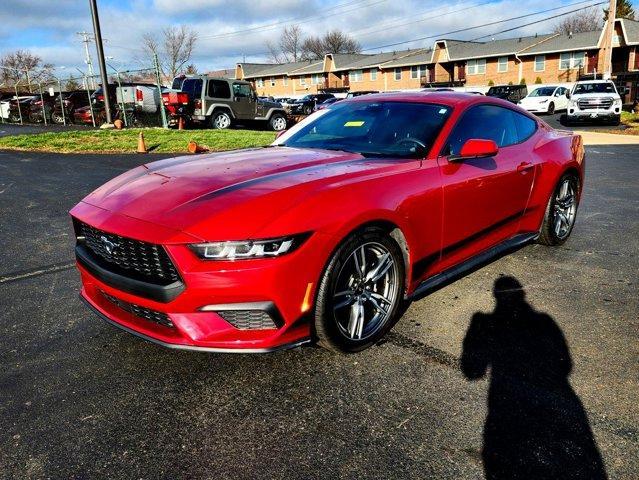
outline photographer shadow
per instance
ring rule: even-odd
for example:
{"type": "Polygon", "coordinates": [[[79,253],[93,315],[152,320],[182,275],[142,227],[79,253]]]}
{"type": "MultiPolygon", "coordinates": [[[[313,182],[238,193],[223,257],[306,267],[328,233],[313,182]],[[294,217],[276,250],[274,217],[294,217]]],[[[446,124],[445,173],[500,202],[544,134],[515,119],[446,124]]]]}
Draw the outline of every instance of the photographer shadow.
{"type": "Polygon", "coordinates": [[[569,350],[561,329],[548,314],[535,311],[525,300],[525,293],[520,283],[513,277],[501,277],[494,283],[495,309],[490,313],[475,312],[464,340],[461,365],[464,375],[470,380],[483,378],[490,366],[490,381],[488,397],[488,411],[484,428],[483,460],[486,479],[533,479],[537,480],[576,479],[600,480],[608,478],[581,401],[571,387],[568,380],[572,365],[569,350]]]}

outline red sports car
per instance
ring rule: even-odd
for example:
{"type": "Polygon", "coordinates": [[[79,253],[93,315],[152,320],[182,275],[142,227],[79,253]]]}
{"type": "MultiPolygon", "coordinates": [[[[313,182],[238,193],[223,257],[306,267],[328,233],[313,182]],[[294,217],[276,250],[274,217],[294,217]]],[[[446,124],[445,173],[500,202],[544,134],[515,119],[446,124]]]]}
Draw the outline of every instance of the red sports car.
{"type": "Polygon", "coordinates": [[[580,136],[556,130],[512,103],[488,97],[448,92],[368,95],[341,102],[314,114],[279,137],[270,147],[169,159],[143,165],[113,179],[89,195],[71,210],[77,239],[76,256],[82,279],[82,297],[104,318],[123,329],[164,346],[205,351],[263,352],[313,341],[338,351],[357,352],[377,342],[394,324],[407,304],[501,253],[534,240],[550,246],[564,243],[573,229],[584,178],[584,150],[580,136]]]}

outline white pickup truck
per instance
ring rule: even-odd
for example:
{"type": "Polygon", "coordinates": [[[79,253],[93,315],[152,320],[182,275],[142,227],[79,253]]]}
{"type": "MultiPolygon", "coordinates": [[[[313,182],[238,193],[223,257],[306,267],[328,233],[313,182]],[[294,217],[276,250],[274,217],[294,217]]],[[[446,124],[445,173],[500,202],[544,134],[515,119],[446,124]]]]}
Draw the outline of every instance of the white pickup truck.
{"type": "Polygon", "coordinates": [[[571,123],[582,120],[605,120],[615,125],[619,125],[622,108],[622,100],[613,82],[609,80],[591,80],[576,82],[568,95],[567,122],[571,123]]]}

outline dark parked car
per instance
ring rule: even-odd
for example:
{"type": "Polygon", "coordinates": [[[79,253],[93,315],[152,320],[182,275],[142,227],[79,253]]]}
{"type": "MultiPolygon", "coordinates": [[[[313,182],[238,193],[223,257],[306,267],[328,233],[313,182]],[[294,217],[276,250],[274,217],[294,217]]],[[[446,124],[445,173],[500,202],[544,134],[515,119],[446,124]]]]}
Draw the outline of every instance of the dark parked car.
{"type": "Polygon", "coordinates": [[[18,97],[18,99],[14,98],[9,101],[8,121],[13,122],[20,122],[20,120],[24,121],[28,121],[30,112],[31,104],[38,96],[28,96],[26,97],[18,97]]]}
{"type": "Polygon", "coordinates": [[[517,103],[528,95],[527,85],[500,85],[496,86],[490,87],[486,95],[489,96],[507,100],[513,103],[517,103]]]}
{"type": "Polygon", "coordinates": [[[354,92],[349,92],[346,96],[347,99],[364,95],[380,93],[377,91],[356,91],[354,92]]]}
{"type": "Polygon", "coordinates": [[[51,118],[54,123],[62,124],[65,119],[67,123],[73,121],[75,111],[79,108],[89,106],[89,97],[86,90],[73,90],[75,91],[65,92],[62,95],[62,103],[64,106],[64,118],[62,112],[62,106],[59,101],[55,102],[51,118]]]}
{"type": "Polygon", "coordinates": [[[290,114],[302,114],[307,115],[313,112],[317,104],[321,104],[328,99],[335,98],[333,94],[310,94],[296,101],[290,105],[290,114]]]}

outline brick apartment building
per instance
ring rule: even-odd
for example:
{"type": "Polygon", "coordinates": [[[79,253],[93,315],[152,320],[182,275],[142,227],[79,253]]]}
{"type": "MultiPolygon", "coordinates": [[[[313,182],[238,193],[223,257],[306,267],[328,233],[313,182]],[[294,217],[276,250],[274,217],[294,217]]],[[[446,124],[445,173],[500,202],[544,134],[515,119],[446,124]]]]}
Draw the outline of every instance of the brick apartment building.
{"type": "MultiPolygon", "coordinates": [[[[415,89],[428,86],[448,86],[485,87],[491,85],[526,82],[528,84],[570,82],[589,75],[602,75],[605,25],[603,30],[572,34],[548,34],[488,41],[466,41],[451,39],[440,39],[428,48],[370,54],[326,54],[323,60],[274,64],[238,63],[235,70],[235,78],[252,81],[259,95],[274,96],[295,96],[323,91],[338,92],[371,90],[384,91],[415,89]]],[[[612,47],[613,76],[632,89],[628,95],[634,100],[639,72],[639,22],[626,19],[617,19],[614,26],[615,30],[612,47]]]]}

